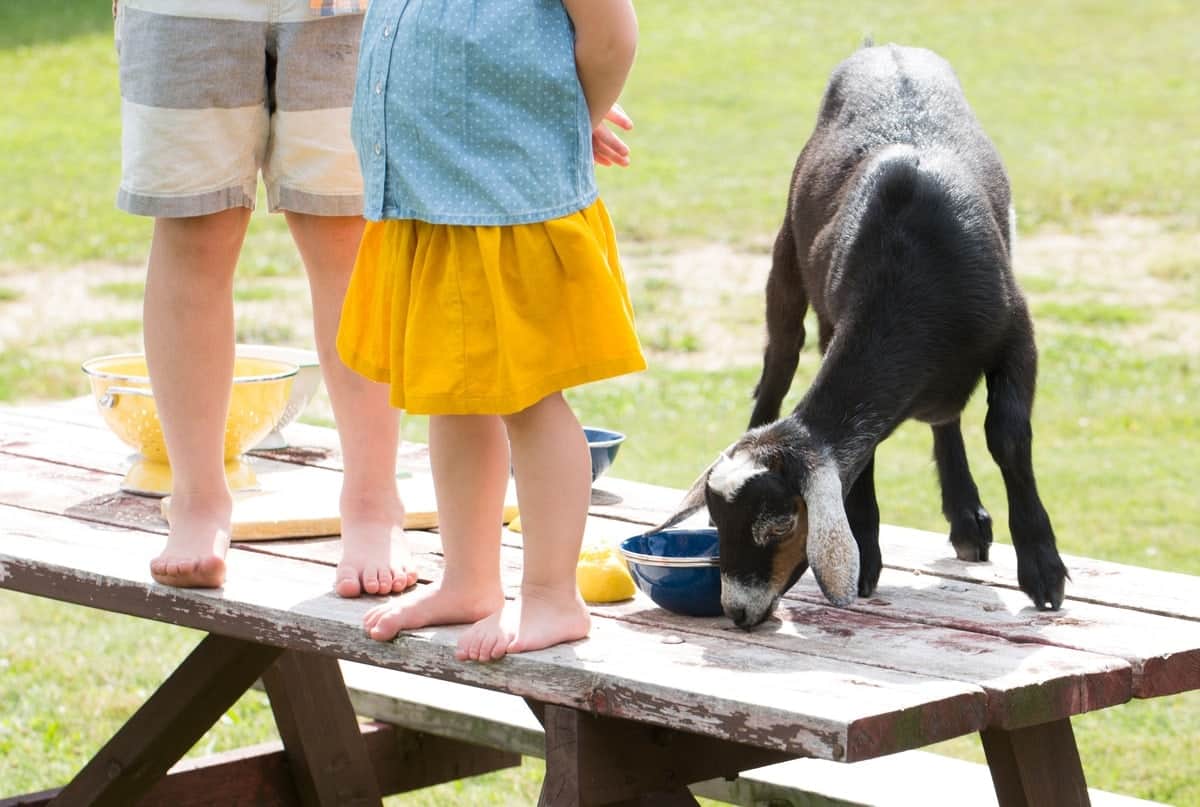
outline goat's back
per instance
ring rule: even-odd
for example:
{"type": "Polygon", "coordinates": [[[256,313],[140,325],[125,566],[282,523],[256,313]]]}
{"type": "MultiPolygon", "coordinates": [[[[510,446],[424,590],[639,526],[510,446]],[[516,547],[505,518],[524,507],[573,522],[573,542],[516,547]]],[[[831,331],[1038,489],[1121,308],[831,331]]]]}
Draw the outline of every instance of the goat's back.
{"type": "Polygon", "coordinates": [[[871,358],[876,372],[905,372],[916,386],[930,385],[913,403],[919,409],[931,411],[958,408],[972,389],[980,368],[1004,336],[1019,296],[1010,266],[1009,185],[1000,157],[978,122],[949,63],[929,50],[888,45],[861,49],[840,64],[831,76],[813,133],[797,161],[787,210],[808,300],[829,332],[842,331],[840,350],[871,358]],[[860,318],[868,327],[847,329],[847,318],[860,318]]]}
{"type": "Polygon", "coordinates": [[[950,63],[929,50],[891,45],[861,49],[835,67],[823,96],[814,131],[795,165],[787,211],[800,254],[811,258],[805,262],[805,284],[818,315],[833,316],[822,298],[837,279],[828,273],[845,269],[834,266],[851,248],[873,205],[880,203],[885,189],[904,196],[903,181],[924,187],[925,196],[942,192],[952,220],[943,224],[965,228],[964,239],[998,237],[1007,269],[1010,246],[1008,179],[998,153],[974,115],[950,63]]]}
{"type": "Polygon", "coordinates": [[[816,126],[797,163],[795,180],[792,193],[800,193],[821,220],[830,221],[851,176],[859,170],[866,159],[893,145],[909,145],[918,155],[943,152],[955,155],[986,191],[994,214],[1004,221],[1010,203],[1008,183],[1001,159],[969,106],[954,70],[945,59],[926,49],[889,45],[860,49],[837,66],[832,73],[821,103],[816,126]]]}

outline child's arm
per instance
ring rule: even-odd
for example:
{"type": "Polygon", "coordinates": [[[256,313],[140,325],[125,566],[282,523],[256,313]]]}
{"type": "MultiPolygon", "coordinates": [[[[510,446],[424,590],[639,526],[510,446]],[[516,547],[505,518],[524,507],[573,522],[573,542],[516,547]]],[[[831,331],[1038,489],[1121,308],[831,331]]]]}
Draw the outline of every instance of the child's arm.
{"type": "Polygon", "coordinates": [[[637,40],[637,22],[631,0],[562,0],[571,19],[576,33],[575,52],[577,69],[589,110],[593,129],[600,126],[619,96],[633,63],[637,40]]]}

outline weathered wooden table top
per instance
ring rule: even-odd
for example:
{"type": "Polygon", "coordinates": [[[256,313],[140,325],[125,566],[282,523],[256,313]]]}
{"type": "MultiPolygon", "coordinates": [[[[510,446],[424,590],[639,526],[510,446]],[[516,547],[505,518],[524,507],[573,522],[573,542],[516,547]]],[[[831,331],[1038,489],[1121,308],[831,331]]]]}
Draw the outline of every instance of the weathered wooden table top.
{"type": "MultiPolygon", "coordinates": [[[[166,529],[157,500],[122,493],[117,489],[131,452],[106,429],[89,401],[0,410],[0,587],[277,645],[504,691],[541,701],[801,755],[854,762],[990,728],[1015,730],[1142,698],[1200,689],[1200,578],[1065,556],[1072,577],[1061,612],[1037,612],[1016,585],[1015,557],[1009,545],[995,544],[990,564],[957,562],[944,535],[885,526],[880,537],[886,566],[876,595],[842,610],[827,605],[808,574],[783,600],[774,619],[752,632],[742,632],[724,618],[696,619],[665,613],[642,595],[623,603],[592,607],[594,630],[588,639],[487,664],[457,662],[452,655],[461,626],[405,632],[392,643],[373,642],[359,628],[363,613],[379,599],[341,600],[330,589],[339,552],[337,537],[235,544],[230,554],[228,583],[220,590],[188,590],[159,586],[148,575],[148,561],[160,550],[166,529]]],[[[682,491],[605,477],[596,484],[588,538],[613,538],[639,533],[671,512],[682,491]]],[[[261,454],[254,461],[260,474],[293,472],[299,464],[339,485],[340,463],[332,430],[292,425],[287,437],[299,447],[261,454]]],[[[439,576],[443,564],[436,532],[409,532],[424,583],[439,576]]],[[[505,530],[504,574],[511,595],[520,583],[520,536],[505,530]]],[[[428,473],[425,449],[409,445],[400,453],[400,465],[415,474],[428,473]]]]}

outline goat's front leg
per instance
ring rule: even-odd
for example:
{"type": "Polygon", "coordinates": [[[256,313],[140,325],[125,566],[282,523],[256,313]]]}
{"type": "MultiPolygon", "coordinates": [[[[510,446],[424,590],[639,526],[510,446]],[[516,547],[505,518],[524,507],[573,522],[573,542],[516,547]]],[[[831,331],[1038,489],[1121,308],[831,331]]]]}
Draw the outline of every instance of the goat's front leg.
{"type": "Polygon", "coordinates": [[[1032,438],[1031,415],[1036,379],[1037,355],[1027,311],[1022,308],[1020,326],[1006,347],[997,366],[987,373],[988,405],[985,427],[988,448],[1002,473],[1007,492],[1010,528],[1018,562],[1018,583],[1039,609],[1059,609],[1064,597],[1065,581],[1069,576],[1058,552],[1052,525],[1038,494],[1032,463],[1032,438]]]}
{"type": "Polygon", "coordinates": [[[859,597],[869,597],[875,592],[882,569],[881,551],[879,544],[880,517],[874,483],[874,452],[871,458],[852,485],[845,500],[845,507],[849,525],[859,550],[860,559],[858,593],[859,597]]]}
{"type": "Polygon", "coordinates": [[[981,503],[977,487],[970,471],[962,436],[960,419],[932,426],[934,453],[942,496],[942,511],[950,525],[950,539],[959,560],[967,561],[987,561],[993,537],[991,516],[981,503]]]}
{"type": "Polygon", "coordinates": [[[798,364],[798,358],[805,339],[804,319],[807,308],[807,297],[803,288],[801,273],[789,216],[781,228],[775,242],[772,265],[768,278],[766,292],[766,315],[767,337],[762,374],[754,392],[756,402],[749,424],[750,429],[779,419],[781,404],[789,389],[798,364]]]}

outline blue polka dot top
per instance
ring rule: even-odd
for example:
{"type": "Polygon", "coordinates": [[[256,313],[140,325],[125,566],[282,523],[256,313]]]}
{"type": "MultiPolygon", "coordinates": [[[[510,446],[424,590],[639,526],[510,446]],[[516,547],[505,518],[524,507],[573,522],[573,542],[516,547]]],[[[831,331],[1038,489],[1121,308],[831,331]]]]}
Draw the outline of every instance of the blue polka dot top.
{"type": "Polygon", "coordinates": [[[574,30],[561,0],[372,0],[365,19],[352,116],[352,131],[365,183],[365,216],[369,219],[416,219],[442,225],[513,225],[559,218],[589,206],[597,197],[592,154],[590,119],[574,60],[574,30]]]}

